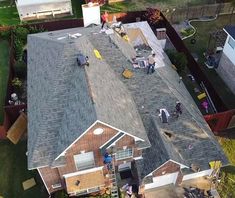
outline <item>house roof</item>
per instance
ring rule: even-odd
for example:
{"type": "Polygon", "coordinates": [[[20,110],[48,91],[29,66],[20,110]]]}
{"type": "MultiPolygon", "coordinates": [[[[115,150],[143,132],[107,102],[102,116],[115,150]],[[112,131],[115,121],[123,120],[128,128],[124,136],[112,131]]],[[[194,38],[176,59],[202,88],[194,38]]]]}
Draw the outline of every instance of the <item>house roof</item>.
{"type": "Polygon", "coordinates": [[[129,91],[123,83],[118,78],[114,72],[105,60],[98,60],[93,51],[95,49],[91,42],[90,36],[84,36],[89,34],[92,29],[75,29],[57,31],[52,33],[42,33],[28,36],[28,116],[29,120],[28,127],[29,134],[28,145],[28,168],[34,168],[49,165],[54,165],[53,161],[85,131],[95,122],[98,120],[109,125],[136,137],[143,141],[149,146],[148,138],[140,116],[135,103],[129,91]],[[76,54],[81,53],[88,56],[90,65],[89,67],[79,67],[76,62],[76,54]],[[78,30],[82,32],[82,36],[75,39],[68,38],[66,33],[75,34],[78,30]]]}
{"type": "Polygon", "coordinates": [[[224,29],[226,32],[227,33],[235,40],[235,25],[228,25],[224,27],[224,29]]]}
{"type": "MultiPolygon", "coordinates": [[[[131,45],[116,34],[99,34],[100,27],[78,28],[57,31],[50,33],[42,33],[29,36],[29,82],[28,95],[29,123],[29,167],[49,164],[54,157],[80,135],[97,119],[145,140],[147,144],[140,147],[148,147],[148,136],[152,146],[143,151],[143,162],[139,161],[144,166],[139,166],[142,177],[146,176],[165,162],[170,159],[188,166],[195,164],[199,165],[201,170],[208,170],[210,160],[221,160],[223,164],[227,164],[227,159],[206,122],[183,83],[178,83],[179,77],[175,70],[171,67],[171,63],[162,48],[162,41],[157,40],[147,22],[137,22],[139,23],[126,24],[124,28],[140,28],[149,45],[156,52],[156,72],[147,76],[145,69],[134,69],[129,60],[137,54],[131,45]],[[170,118],[168,125],[160,122],[157,109],[166,108],[171,114],[175,108],[176,101],[182,102],[183,114],[177,119],[170,118]],[[90,66],[85,68],[77,68],[75,56],[79,51],[90,57],[90,66]],[[122,73],[125,68],[132,71],[134,75],[131,79],[123,78],[122,73]],[[102,61],[95,58],[92,49],[98,49],[102,56],[102,61]],[[68,33],[72,35],[80,32],[82,36],[76,39],[66,39],[68,33]],[[57,105],[61,111],[56,113],[57,105]],[[46,163],[42,162],[42,158],[46,158],[46,163]],[[172,134],[170,139],[167,134],[172,134]],[[85,92],[77,92],[81,89],[85,92]],[[48,96],[51,92],[54,96],[48,96]],[[88,118],[86,112],[89,111],[88,118]],[[46,76],[50,75],[50,79],[46,76]]],[[[148,56],[152,51],[140,48],[137,52],[139,56],[148,56]]]]}
{"type": "Polygon", "coordinates": [[[151,145],[151,147],[143,151],[143,160],[137,161],[137,165],[139,168],[140,174],[142,178],[152,172],[165,162],[171,159],[181,164],[189,167],[193,164],[198,165],[202,171],[209,169],[209,162],[215,160],[222,160],[223,165],[227,165],[228,161],[225,155],[210,129],[186,88],[183,83],[178,83],[179,77],[178,75],[172,67],[168,58],[163,51],[161,46],[161,42],[156,39],[154,34],[146,22],[138,23],[127,24],[126,27],[133,28],[139,27],[142,30],[150,45],[157,55],[157,67],[156,72],[147,78],[136,73],[135,76],[138,74],[142,84],[148,84],[148,89],[142,89],[141,92],[145,97],[145,101],[137,102],[138,106],[143,106],[147,108],[140,109],[140,114],[144,119],[144,123],[151,145]],[[175,109],[176,100],[182,102],[183,114],[177,119],[170,116],[169,123],[162,123],[159,118],[158,113],[155,109],[166,108],[171,114],[175,109]]]}

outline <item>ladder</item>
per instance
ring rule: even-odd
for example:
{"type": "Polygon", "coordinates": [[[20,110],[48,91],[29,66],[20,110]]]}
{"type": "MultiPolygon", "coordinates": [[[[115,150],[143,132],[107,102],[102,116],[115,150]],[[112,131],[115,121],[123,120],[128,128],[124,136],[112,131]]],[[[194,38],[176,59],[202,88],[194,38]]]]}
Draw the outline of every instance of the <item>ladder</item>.
{"type": "Polygon", "coordinates": [[[117,187],[116,175],[115,171],[114,158],[111,165],[109,172],[110,171],[109,175],[109,179],[111,188],[110,187],[111,191],[111,197],[114,198],[119,198],[118,185],[117,187]]]}

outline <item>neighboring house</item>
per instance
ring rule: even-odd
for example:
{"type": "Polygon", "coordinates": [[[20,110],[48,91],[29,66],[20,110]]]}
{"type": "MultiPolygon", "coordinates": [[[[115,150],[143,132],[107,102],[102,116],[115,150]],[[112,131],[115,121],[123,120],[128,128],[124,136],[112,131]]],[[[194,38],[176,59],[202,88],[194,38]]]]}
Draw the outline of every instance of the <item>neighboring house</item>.
{"type": "Polygon", "coordinates": [[[45,18],[49,18],[63,16],[72,15],[72,9],[71,0],[33,0],[35,1],[27,0],[16,0],[16,5],[19,15],[21,21],[31,20],[35,20],[45,18]]]}
{"type": "Polygon", "coordinates": [[[233,93],[235,94],[235,26],[229,25],[224,28],[224,30],[227,34],[227,38],[224,46],[223,51],[218,68],[216,70],[221,77],[226,83],[233,93]]]}
{"type": "Polygon", "coordinates": [[[213,172],[208,163],[218,159],[224,166],[228,163],[224,154],[183,83],[178,83],[179,76],[172,67],[169,60],[147,22],[139,22],[125,25],[129,38],[129,43],[116,33],[109,32],[99,34],[100,26],[95,26],[87,28],[78,28],[28,35],[28,169],[37,169],[49,193],[65,188],[70,195],[80,195],[111,188],[111,192],[116,189],[116,176],[108,173],[107,167],[103,163],[106,151],[113,156],[113,173],[120,175],[130,169],[142,188],[140,192],[173,183],[178,184],[185,180],[208,175],[213,172]],[[131,60],[137,55],[146,57],[150,54],[153,49],[157,55],[156,62],[156,72],[150,75],[146,75],[146,70],[142,68],[134,69],[131,60]],[[166,108],[170,113],[169,123],[161,123],[157,109],[166,108]],[[79,67],[76,58],[79,53],[89,57],[89,66],[79,67]],[[184,113],[178,118],[172,116],[176,101],[181,101],[184,113]],[[127,79],[122,76],[124,69],[132,70],[134,75],[131,79],[127,79]],[[99,51],[103,59],[98,59],[94,53],[95,48],[99,51]]]}

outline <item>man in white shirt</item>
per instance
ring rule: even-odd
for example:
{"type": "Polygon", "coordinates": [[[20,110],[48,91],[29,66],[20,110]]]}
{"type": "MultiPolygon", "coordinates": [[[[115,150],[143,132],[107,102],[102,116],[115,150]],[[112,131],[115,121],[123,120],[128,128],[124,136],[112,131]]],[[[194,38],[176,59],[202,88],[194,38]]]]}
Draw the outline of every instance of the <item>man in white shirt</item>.
{"type": "Polygon", "coordinates": [[[159,110],[160,112],[159,116],[163,124],[164,123],[168,123],[168,119],[170,115],[168,111],[164,108],[159,110]]]}
{"type": "Polygon", "coordinates": [[[148,56],[148,61],[147,74],[151,73],[150,72],[150,69],[152,74],[155,70],[154,68],[155,66],[155,53],[152,53],[152,54],[148,56]]]}

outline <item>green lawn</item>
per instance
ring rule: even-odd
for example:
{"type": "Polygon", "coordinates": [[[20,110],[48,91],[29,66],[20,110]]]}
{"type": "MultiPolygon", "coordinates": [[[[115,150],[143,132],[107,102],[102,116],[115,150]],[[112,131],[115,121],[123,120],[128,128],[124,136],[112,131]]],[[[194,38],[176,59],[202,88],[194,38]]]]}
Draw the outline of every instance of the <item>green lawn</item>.
{"type": "Polygon", "coordinates": [[[231,163],[231,166],[223,168],[221,170],[222,176],[220,184],[219,182],[218,190],[220,194],[221,198],[228,198],[228,195],[231,195],[231,197],[235,197],[235,139],[231,139],[221,138],[220,141],[220,143],[224,151],[231,163]]]}
{"type": "Polygon", "coordinates": [[[5,99],[5,95],[7,86],[8,75],[9,65],[8,67],[9,53],[9,46],[8,42],[4,40],[0,40],[0,91],[0,125],[2,124],[3,120],[3,108],[5,99]]]}
{"type": "Polygon", "coordinates": [[[72,3],[73,13],[76,18],[82,18],[82,12],[81,5],[85,3],[85,0],[72,0],[72,3]]]}
{"type": "MultiPolygon", "coordinates": [[[[16,7],[11,6],[12,7],[6,8],[1,8],[0,11],[0,25],[15,25],[20,23],[19,17],[16,7]]],[[[0,7],[5,6],[10,6],[10,2],[11,1],[2,1],[4,2],[0,2],[0,7]]],[[[13,5],[15,5],[14,3],[13,5]]]]}
{"type": "Polygon", "coordinates": [[[36,171],[27,171],[27,159],[25,154],[27,149],[26,141],[20,141],[16,146],[7,140],[1,140],[0,143],[0,196],[3,196],[5,198],[40,198],[47,197],[47,194],[45,194],[45,191],[42,186],[41,181],[36,171]],[[22,181],[34,177],[36,181],[37,185],[28,190],[24,191],[22,187],[22,181]]]}
{"type": "Polygon", "coordinates": [[[101,8],[101,10],[102,12],[106,10],[107,11],[111,13],[124,12],[131,11],[142,10],[141,6],[139,6],[134,2],[129,0],[125,0],[127,1],[114,3],[103,5],[101,8]]]}
{"type": "Polygon", "coordinates": [[[101,9],[102,11],[106,10],[113,13],[118,12],[135,11],[144,10],[148,7],[154,7],[159,8],[162,10],[169,8],[182,7],[186,6],[189,2],[191,6],[192,5],[204,4],[207,3],[203,0],[137,0],[127,0],[123,2],[111,3],[112,4],[102,6],[101,9]]]}
{"type": "MultiPolygon", "coordinates": [[[[185,43],[188,48],[192,53],[196,53],[199,57],[199,60],[200,66],[210,81],[216,89],[224,102],[229,109],[234,108],[235,104],[235,97],[230,90],[225,84],[222,79],[218,76],[217,72],[213,69],[208,69],[204,64],[205,58],[204,60],[203,54],[207,49],[209,38],[209,32],[217,29],[221,29],[227,24],[228,24],[230,16],[228,16],[222,15],[224,16],[219,16],[217,20],[210,22],[193,22],[192,24],[197,30],[196,37],[195,35],[196,40],[196,44],[192,44],[190,43],[190,39],[185,40],[185,43]]],[[[235,25],[235,16],[234,14],[233,21],[235,25]]]]}

